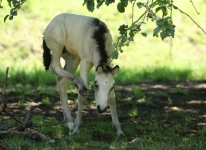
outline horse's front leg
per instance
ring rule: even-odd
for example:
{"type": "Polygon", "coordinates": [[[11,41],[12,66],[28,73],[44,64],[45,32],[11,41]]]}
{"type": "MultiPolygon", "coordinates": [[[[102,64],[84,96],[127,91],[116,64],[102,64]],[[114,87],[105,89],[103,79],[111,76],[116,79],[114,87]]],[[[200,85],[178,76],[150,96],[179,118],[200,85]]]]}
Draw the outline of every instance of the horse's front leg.
{"type": "Polygon", "coordinates": [[[58,77],[57,79],[57,83],[59,91],[61,103],[63,111],[64,119],[66,126],[70,129],[68,130],[73,130],[73,126],[74,126],[70,110],[68,102],[67,95],[68,80],[69,79],[65,78],[58,77]]]}
{"type": "Polygon", "coordinates": [[[112,118],[112,124],[114,129],[115,129],[118,136],[124,135],[121,129],[121,127],[119,121],[117,112],[116,107],[116,99],[114,90],[112,91],[111,92],[109,97],[108,104],[109,104],[112,118]]]}
{"type": "MultiPolygon", "coordinates": [[[[74,127],[73,134],[76,134],[79,130],[80,125],[82,121],[82,116],[83,102],[87,100],[88,95],[82,95],[80,92],[78,95],[78,110],[76,118],[74,123],[74,127]]],[[[88,89],[88,76],[89,72],[92,67],[93,66],[89,63],[82,61],[80,63],[80,76],[83,81],[86,88],[88,89]]]]}

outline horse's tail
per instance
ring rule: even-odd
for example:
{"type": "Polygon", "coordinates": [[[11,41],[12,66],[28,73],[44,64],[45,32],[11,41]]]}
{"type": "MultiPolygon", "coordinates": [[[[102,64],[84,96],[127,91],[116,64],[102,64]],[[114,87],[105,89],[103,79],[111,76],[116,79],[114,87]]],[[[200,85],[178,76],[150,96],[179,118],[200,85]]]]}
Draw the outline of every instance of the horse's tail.
{"type": "Polygon", "coordinates": [[[43,51],[44,49],[43,54],[43,63],[45,67],[45,70],[48,70],[51,62],[51,58],[52,56],[50,52],[50,50],[47,46],[44,38],[43,40],[43,51]]]}

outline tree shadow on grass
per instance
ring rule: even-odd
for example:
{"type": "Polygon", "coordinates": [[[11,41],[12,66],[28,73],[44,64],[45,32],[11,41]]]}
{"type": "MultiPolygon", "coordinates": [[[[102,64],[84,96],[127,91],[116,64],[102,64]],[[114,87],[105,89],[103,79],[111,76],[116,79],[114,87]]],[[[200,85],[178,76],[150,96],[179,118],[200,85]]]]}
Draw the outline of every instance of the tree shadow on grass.
{"type": "MultiPolygon", "coordinates": [[[[168,131],[183,137],[198,136],[199,134],[206,135],[205,125],[206,121],[206,82],[202,81],[185,82],[191,78],[192,74],[192,70],[174,70],[161,68],[150,71],[145,70],[141,72],[128,70],[121,70],[119,74],[116,78],[116,87],[115,87],[117,98],[117,110],[119,115],[119,119],[122,125],[122,129],[129,141],[131,141],[137,137],[142,137],[148,135],[153,135],[150,133],[156,133],[154,139],[158,135],[171,136],[170,134],[166,135],[168,131]],[[139,92],[134,90],[139,90],[139,92]]],[[[34,114],[42,115],[46,118],[56,117],[57,120],[62,122],[63,116],[58,92],[49,86],[56,87],[55,80],[56,76],[39,70],[37,74],[30,74],[18,75],[18,78],[9,78],[13,87],[12,91],[8,90],[5,97],[9,103],[7,111],[9,111],[17,116],[23,117],[27,110],[27,106],[34,105],[34,114]],[[23,79],[20,77],[27,78],[28,75],[30,79],[26,81],[28,85],[30,84],[33,86],[24,86],[23,79]],[[45,105],[41,99],[47,98],[50,101],[49,105],[45,105]],[[24,107],[20,106],[18,102],[23,99],[24,107]],[[14,90],[21,87],[24,87],[23,90],[14,90]],[[49,79],[44,82],[44,78],[49,79]]],[[[92,132],[92,139],[94,140],[112,142],[113,140],[113,133],[111,130],[107,133],[107,129],[111,127],[111,118],[109,109],[103,114],[103,118],[99,118],[100,122],[102,120],[104,124],[100,131],[99,129],[93,132],[96,127],[95,121],[98,125],[99,124],[94,101],[94,91],[91,85],[89,97],[83,108],[83,120],[89,132],[92,132]],[[90,122],[94,122],[94,127],[90,130],[88,127],[90,122]],[[106,135],[101,137],[101,134],[106,135]],[[99,136],[102,138],[97,138],[99,136]]],[[[68,97],[72,114],[75,117],[77,113],[77,90],[75,91],[73,86],[69,86],[68,93],[68,97]]],[[[94,73],[91,71],[90,84],[94,78],[94,73]]],[[[8,119],[8,118],[5,114],[0,117],[1,120],[8,119]]],[[[82,129],[80,131],[87,132],[86,130],[82,129]]]]}
{"type": "Polygon", "coordinates": [[[125,119],[126,120],[133,118],[133,120],[137,125],[146,125],[155,124],[159,126],[165,127],[166,126],[171,127],[176,124],[189,128],[189,132],[188,130],[180,134],[187,136],[196,135],[200,134],[200,132],[206,124],[206,82],[168,82],[164,83],[160,82],[156,82],[154,83],[141,83],[133,85],[119,86],[117,90],[118,104],[118,108],[120,116],[120,119],[123,123],[125,119]],[[144,96],[140,97],[134,96],[134,85],[140,89],[144,96]]]}

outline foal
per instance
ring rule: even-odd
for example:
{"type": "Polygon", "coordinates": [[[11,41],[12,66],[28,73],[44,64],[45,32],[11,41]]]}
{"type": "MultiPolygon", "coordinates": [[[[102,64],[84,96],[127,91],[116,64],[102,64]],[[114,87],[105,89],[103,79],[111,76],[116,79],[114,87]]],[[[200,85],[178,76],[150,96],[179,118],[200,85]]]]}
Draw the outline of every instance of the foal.
{"type": "Polygon", "coordinates": [[[88,75],[90,70],[94,65],[95,69],[95,82],[94,82],[96,106],[99,114],[100,113],[104,112],[107,106],[107,101],[110,106],[113,126],[119,137],[122,133],[116,109],[116,101],[114,89],[114,81],[113,77],[117,74],[119,70],[119,65],[112,68],[109,64],[110,59],[109,57],[113,50],[112,42],[112,38],[110,33],[106,25],[101,21],[95,18],[72,14],[68,14],[64,13],[56,16],[49,24],[44,32],[43,45],[44,52],[43,53],[43,57],[45,69],[52,73],[56,74],[58,76],[57,81],[64,118],[66,124],[69,129],[73,130],[73,134],[78,133],[82,118],[82,111],[83,103],[87,98],[88,79],[88,75]],[[75,120],[73,124],[73,122],[69,107],[67,100],[67,91],[68,81],[73,82],[79,90],[78,99],[78,112],[75,120]],[[80,78],[74,75],[74,74],[79,64],[80,66],[80,78]],[[65,64],[64,68],[61,67],[60,60],[61,56],[65,60],[65,64]]]}

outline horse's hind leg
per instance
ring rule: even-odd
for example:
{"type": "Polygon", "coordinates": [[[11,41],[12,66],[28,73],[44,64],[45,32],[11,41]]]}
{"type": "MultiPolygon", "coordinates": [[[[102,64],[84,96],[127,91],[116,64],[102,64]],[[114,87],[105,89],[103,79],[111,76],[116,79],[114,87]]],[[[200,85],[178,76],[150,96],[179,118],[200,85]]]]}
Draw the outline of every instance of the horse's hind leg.
{"type": "Polygon", "coordinates": [[[49,68],[50,72],[51,72],[57,75],[62,78],[66,78],[72,82],[73,82],[75,86],[79,89],[79,93],[82,95],[87,95],[87,88],[85,87],[83,82],[82,79],[74,75],[74,74],[64,70],[61,66],[60,61],[60,60],[62,53],[64,47],[62,46],[56,45],[58,44],[53,44],[52,47],[52,60],[49,68]]]}
{"type": "MultiPolygon", "coordinates": [[[[57,79],[57,83],[59,91],[61,103],[63,111],[64,119],[65,122],[67,127],[70,129],[68,130],[73,130],[73,126],[74,126],[70,110],[68,103],[67,93],[68,83],[69,80],[66,78],[65,77],[63,78],[59,76],[57,79]]],[[[67,52],[62,55],[62,56],[65,60],[66,63],[64,69],[70,73],[72,73],[73,74],[76,70],[78,66],[79,62],[79,58],[78,57],[74,57],[69,53],[67,52]]]]}
{"type": "Polygon", "coordinates": [[[73,130],[73,125],[74,127],[73,121],[70,110],[68,103],[67,94],[68,80],[69,79],[65,78],[58,77],[57,79],[57,83],[59,91],[61,103],[63,111],[64,121],[66,125],[69,129],[69,130],[73,130]]]}

